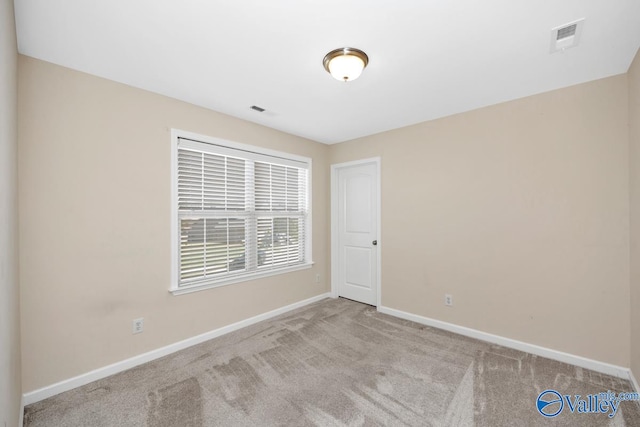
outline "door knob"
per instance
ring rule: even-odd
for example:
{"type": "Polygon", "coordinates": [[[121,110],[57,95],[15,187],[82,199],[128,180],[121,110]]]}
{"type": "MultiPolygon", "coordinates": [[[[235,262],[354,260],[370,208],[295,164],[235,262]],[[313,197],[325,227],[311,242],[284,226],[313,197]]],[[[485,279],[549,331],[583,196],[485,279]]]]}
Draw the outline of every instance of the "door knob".
{"type": "Polygon", "coordinates": [[[377,240],[373,240],[372,243],[375,247],[377,244],[377,240]]]}

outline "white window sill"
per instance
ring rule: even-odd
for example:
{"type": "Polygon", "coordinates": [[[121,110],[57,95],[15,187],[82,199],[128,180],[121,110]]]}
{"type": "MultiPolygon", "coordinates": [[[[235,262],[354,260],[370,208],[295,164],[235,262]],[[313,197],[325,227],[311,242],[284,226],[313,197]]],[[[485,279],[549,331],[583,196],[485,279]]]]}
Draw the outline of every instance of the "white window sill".
{"type": "Polygon", "coordinates": [[[187,285],[179,287],[175,287],[168,290],[175,296],[204,290],[252,280],[302,270],[311,268],[314,264],[314,262],[307,263],[274,270],[268,270],[226,279],[202,284],[187,285]]]}

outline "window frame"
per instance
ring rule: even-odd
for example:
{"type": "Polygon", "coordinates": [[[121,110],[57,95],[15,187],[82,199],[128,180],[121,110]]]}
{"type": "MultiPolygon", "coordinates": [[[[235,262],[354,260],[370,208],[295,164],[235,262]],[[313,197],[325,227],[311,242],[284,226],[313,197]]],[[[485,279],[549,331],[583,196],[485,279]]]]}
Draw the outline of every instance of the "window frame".
{"type": "Polygon", "coordinates": [[[233,284],[310,268],[314,265],[312,258],[312,158],[305,157],[288,153],[203,135],[177,129],[171,129],[171,253],[171,270],[170,291],[174,296],[233,284]],[[187,139],[201,143],[218,146],[220,154],[231,153],[237,158],[242,151],[246,153],[245,159],[251,159],[251,155],[274,157],[290,162],[303,163],[307,169],[307,214],[305,219],[304,240],[304,263],[235,275],[231,277],[213,278],[205,283],[200,283],[180,286],[180,224],[178,206],[178,153],[179,139],[187,139]]]}

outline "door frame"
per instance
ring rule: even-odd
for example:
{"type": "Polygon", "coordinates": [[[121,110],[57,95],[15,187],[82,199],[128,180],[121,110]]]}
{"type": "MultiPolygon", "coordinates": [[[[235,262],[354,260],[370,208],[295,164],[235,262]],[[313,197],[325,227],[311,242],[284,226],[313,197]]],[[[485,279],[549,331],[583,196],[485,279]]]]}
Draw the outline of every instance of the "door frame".
{"type": "Polygon", "coordinates": [[[338,216],[338,199],[339,195],[338,170],[355,166],[361,166],[367,164],[375,164],[377,179],[376,185],[377,189],[376,194],[377,200],[375,208],[377,219],[376,227],[377,231],[376,270],[376,306],[379,310],[381,306],[381,280],[382,250],[381,227],[381,157],[374,157],[364,159],[341,163],[331,165],[331,268],[331,298],[338,298],[338,268],[337,270],[339,250],[338,243],[339,239],[338,216]]]}

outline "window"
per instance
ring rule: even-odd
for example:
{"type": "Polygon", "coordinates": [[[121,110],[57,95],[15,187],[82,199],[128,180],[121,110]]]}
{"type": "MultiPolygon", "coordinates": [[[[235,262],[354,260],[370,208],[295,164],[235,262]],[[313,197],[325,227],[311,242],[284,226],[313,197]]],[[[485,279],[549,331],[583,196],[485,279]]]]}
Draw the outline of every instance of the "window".
{"type": "Polygon", "coordinates": [[[171,291],[176,294],[233,283],[254,278],[305,268],[311,265],[310,246],[309,183],[310,159],[174,130],[172,135],[173,255],[173,277],[171,291]]]}

